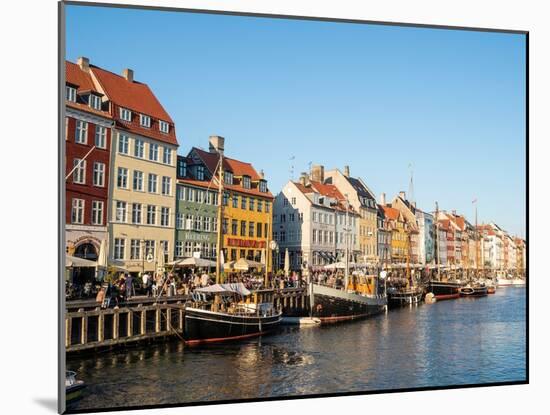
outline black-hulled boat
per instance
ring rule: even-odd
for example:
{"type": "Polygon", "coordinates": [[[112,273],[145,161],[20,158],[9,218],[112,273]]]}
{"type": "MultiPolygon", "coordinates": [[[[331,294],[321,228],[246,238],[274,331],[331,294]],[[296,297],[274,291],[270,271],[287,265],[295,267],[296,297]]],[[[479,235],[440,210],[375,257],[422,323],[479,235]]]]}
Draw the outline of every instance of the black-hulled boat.
{"type": "Polygon", "coordinates": [[[321,323],[330,323],[358,319],[363,318],[383,312],[387,304],[387,300],[385,295],[373,295],[347,291],[317,284],[310,284],[310,296],[311,316],[321,319],[321,323]]]}
{"type": "Polygon", "coordinates": [[[278,327],[282,319],[282,313],[273,307],[273,290],[264,290],[252,292],[246,289],[242,283],[235,284],[219,284],[195,290],[195,296],[203,296],[197,303],[200,307],[185,307],[185,320],[184,339],[187,344],[192,345],[244,339],[268,333],[278,327]],[[213,297],[212,301],[206,301],[209,296],[213,297]]]}
{"type": "Polygon", "coordinates": [[[388,299],[388,306],[391,308],[399,307],[409,305],[419,304],[422,300],[423,293],[423,289],[417,286],[410,288],[396,288],[388,289],[387,295],[388,299]]]}
{"type": "Polygon", "coordinates": [[[459,281],[450,281],[430,280],[428,284],[428,291],[433,293],[437,300],[442,300],[458,298],[460,295],[459,289],[464,285],[459,281]]]}

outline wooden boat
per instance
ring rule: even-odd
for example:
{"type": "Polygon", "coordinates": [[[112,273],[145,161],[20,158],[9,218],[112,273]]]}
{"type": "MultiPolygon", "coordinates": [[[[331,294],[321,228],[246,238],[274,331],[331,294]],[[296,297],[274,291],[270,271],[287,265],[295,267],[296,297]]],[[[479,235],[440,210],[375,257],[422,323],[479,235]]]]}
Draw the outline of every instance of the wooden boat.
{"type": "Polygon", "coordinates": [[[430,280],[428,284],[428,291],[433,293],[435,297],[438,301],[450,299],[455,299],[460,297],[460,289],[463,285],[463,283],[459,281],[450,281],[430,280]]]}
{"type": "Polygon", "coordinates": [[[76,379],[76,372],[72,371],[66,371],[66,375],[65,384],[66,389],[65,394],[67,403],[71,403],[81,398],[83,389],[86,387],[84,381],[76,379]]]}
{"type": "Polygon", "coordinates": [[[387,295],[388,297],[388,304],[389,308],[418,304],[422,301],[423,291],[420,287],[413,287],[411,288],[398,288],[388,289],[387,295]]]}
{"type": "Polygon", "coordinates": [[[246,289],[242,283],[234,284],[218,284],[195,290],[196,307],[185,307],[185,320],[184,339],[187,345],[192,345],[244,339],[268,333],[278,327],[282,319],[282,314],[280,310],[276,310],[273,305],[273,290],[264,290],[252,292],[246,289]],[[212,297],[212,301],[208,301],[208,297],[212,297]],[[197,296],[202,296],[201,300],[197,296]]]}

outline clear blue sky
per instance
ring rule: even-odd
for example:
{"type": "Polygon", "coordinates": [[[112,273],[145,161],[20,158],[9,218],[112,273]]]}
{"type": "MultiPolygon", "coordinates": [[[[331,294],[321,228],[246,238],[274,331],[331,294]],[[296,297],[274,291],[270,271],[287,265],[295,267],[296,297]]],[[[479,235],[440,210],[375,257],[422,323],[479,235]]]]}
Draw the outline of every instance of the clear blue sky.
{"type": "Polygon", "coordinates": [[[493,221],[511,232],[525,236],[525,155],[525,39],[523,35],[291,20],[74,6],[67,6],[67,59],[75,62],[78,56],[89,56],[91,63],[120,74],[125,67],[134,68],[136,80],[148,83],[175,122],[182,155],[193,146],[207,148],[208,135],[226,136],[226,155],[253,163],[257,170],[264,169],[271,191],[276,194],[290,177],[292,155],[295,177],[308,169],[308,163],[323,164],[328,169],[350,165],[352,175],[362,177],[377,196],[384,191],[390,198],[401,190],[408,190],[410,164],[414,165],[414,191],[418,207],[431,212],[437,200],[441,209],[456,210],[474,221],[472,199],[478,198],[479,221],[493,221]]]}

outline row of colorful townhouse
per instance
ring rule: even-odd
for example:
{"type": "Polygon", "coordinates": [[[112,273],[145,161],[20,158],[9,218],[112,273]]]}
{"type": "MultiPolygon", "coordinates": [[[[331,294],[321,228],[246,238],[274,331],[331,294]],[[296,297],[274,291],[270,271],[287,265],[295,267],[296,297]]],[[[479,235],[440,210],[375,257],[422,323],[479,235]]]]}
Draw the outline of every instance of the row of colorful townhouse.
{"type": "MultiPolygon", "coordinates": [[[[108,263],[134,273],[155,270],[159,255],[166,262],[195,255],[205,258],[216,258],[218,187],[214,179],[224,147],[224,137],[210,136],[209,152],[193,147],[186,156],[177,156],[179,146],[173,120],[146,84],[135,81],[133,71],[126,68],[120,76],[91,64],[87,58],[79,58],[77,63],[66,62],[65,132],[66,196],[66,253],[96,261],[103,241],[107,251],[108,263]]],[[[258,173],[251,164],[223,156],[224,203],[223,244],[226,261],[236,260],[243,257],[266,262],[272,267],[268,244],[271,239],[272,197],[262,171],[258,173]]]]}
{"type": "Polygon", "coordinates": [[[525,240],[511,236],[494,224],[473,225],[462,215],[451,212],[435,210],[430,212],[419,209],[414,202],[407,199],[405,192],[401,192],[391,201],[386,201],[386,195],[381,193],[378,204],[374,194],[361,177],[351,177],[349,165],[344,167],[343,172],[338,169],[327,170],[321,165],[314,165],[309,173],[302,173],[298,181],[289,181],[274,200],[273,237],[278,246],[278,254],[275,258],[276,264],[282,265],[287,251],[289,252],[290,268],[297,271],[305,269],[318,270],[331,263],[345,260],[345,252],[349,253],[349,261],[360,266],[380,266],[390,268],[438,266],[454,269],[483,269],[521,271],[525,269],[526,261],[525,240]]]}
{"type": "Polygon", "coordinates": [[[288,251],[291,270],[315,269],[344,259],[347,251],[352,262],[364,265],[402,267],[407,264],[423,266],[435,264],[456,268],[525,269],[525,241],[511,236],[494,224],[473,225],[455,212],[421,210],[401,192],[390,201],[382,193],[378,203],[372,191],[360,177],[351,177],[349,166],[326,171],[322,165],[314,165],[309,173],[302,173],[298,181],[289,181],[275,199],[269,190],[263,171],[257,172],[253,165],[224,156],[224,137],[210,136],[208,151],[193,147],[185,156],[177,155],[179,145],[173,120],[146,84],[135,81],[133,71],[126,68],[120,76],[91,64],[87,58],[79,58],[77,63],[66,62],[66,147],[66,243],[67,253],[93,260],[97,259],[102,240],[107,248],[109,263],[136,273],[155,270],[158,256],[163,254],[165,262],[198,255],[203,258],[215,259],[217,251],[218,174],[220,157],[223,161],[223,254],[226,262],[245,258],[267,263],[269,270],[282,268],[288,251]]]}

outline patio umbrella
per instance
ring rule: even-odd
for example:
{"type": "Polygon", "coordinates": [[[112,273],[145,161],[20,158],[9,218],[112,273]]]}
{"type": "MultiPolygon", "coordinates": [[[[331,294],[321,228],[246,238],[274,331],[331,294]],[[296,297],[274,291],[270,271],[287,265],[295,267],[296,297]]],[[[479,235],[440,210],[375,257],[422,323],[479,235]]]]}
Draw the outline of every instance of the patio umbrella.
{"type": "Polygon", "coordinates": [[[66,259],[65,263],[67,268],[84,267],[95,267],[97,266],[97,262],[88,260],[83,258],[67,255],[66,254],[66,259]]]}
{"type": "Polygon", "coordinates": [[[104,279],[105,271],[107,267],[107,256],[106,241],[102,240],[100,245],[96,271],[97,279],[101,281],[104,279]]]}
{"type": "Polygon", "coordinates": [[[181,260],[177,261],[173,264],[174,268],[195,267],[199,267],[204,268],[216,267],[216,262],[209,260],[201,258],[192,257],[181,260]]]}
{"type": "Polygon", "coordinates": [[[288,248],[285,249],[284,268],[285,276],[288,276],[289,274],[290,268],[290,264],[288,248]]]}
{"type": "Polygon", "coordinates": [[[235,270],[242,271],[248,271],[255,268],[260,269],[264,267],[264,264],[254,261],[243,258],[240,258],[239,260],[235,262],[233,267],[235,270]]]}

